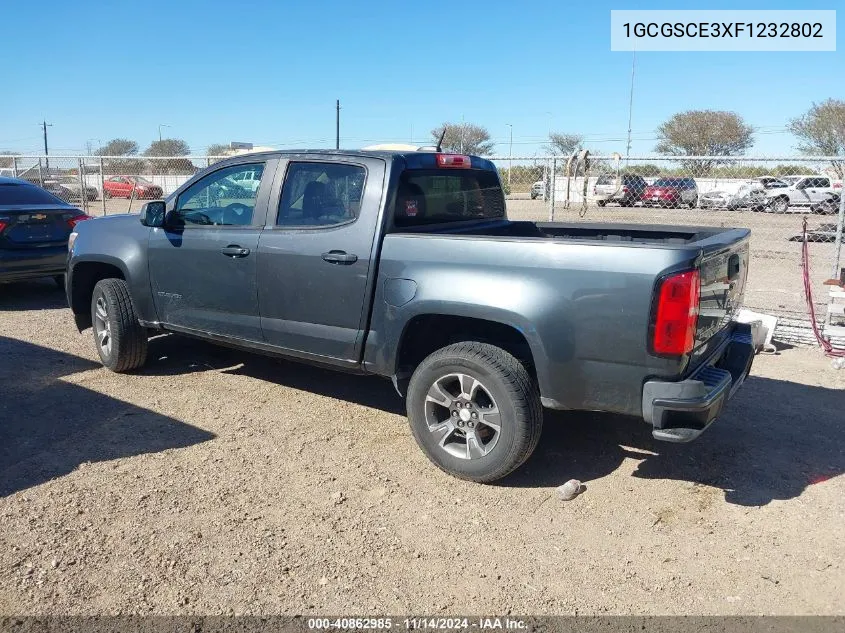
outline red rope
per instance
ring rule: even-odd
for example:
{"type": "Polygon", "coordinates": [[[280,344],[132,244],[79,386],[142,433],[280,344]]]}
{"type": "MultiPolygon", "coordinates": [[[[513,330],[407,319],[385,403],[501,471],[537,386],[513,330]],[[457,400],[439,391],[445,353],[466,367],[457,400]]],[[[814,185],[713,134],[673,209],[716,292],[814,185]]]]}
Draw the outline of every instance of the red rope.
{"type": "Polygon", "coordinates": [[[805,295],[810,319],[814,335],[818,343],[824,351],[825,355],[832,357],[845,357],[845,349],[838,348],[834,348],[829,341],[823,337],[817,322],[810,278],[809,253],[807,234],[807,219],[805,215],[803,222],[802,266],[805,295]]]}

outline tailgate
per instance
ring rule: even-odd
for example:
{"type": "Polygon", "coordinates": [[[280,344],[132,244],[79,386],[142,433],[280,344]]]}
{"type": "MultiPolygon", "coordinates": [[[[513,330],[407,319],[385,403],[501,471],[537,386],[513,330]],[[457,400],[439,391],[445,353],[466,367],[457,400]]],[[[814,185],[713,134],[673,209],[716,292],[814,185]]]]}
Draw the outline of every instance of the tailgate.
{"type": "Polygon", "coordinates": [[[717,237],[733,237],[733,242],[720,244],[718,238],[713,239],[717,243],[705,248],[700,266],[700,307],[696,335],[695,348],[703,347],[714,338],[720,339],[719,334],[728,326],[741,305],[746,280],[749,255],[748,231],[741,237],[736,236],[737,230],[717,237]]]}

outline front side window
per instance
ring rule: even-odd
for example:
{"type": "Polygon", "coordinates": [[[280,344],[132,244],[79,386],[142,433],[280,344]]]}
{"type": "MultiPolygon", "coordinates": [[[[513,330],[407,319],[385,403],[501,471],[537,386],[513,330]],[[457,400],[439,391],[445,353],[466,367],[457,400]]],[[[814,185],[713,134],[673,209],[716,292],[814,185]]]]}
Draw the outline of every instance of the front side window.
{"type": "Polygon", "coordinates": [[[363,166],[330,162],[293,162],[288,167],[282,192],[277,220],[278,226],[329,226],[341,224],[355,220],[360,212],[366,176],[366,170],[363,166]]]}
{"type": "Polygon", "coordinates": [[[228,167],[214,172],[191,185],[178,198],[173,216],[176,224],[207,226],[246,226],[251,224],[258,190],[244,187],[237,183],[237,175],[242,177],[245,172],[255,172],[259,178],[263,172],[264,165],[247,164],[228,167]]]}

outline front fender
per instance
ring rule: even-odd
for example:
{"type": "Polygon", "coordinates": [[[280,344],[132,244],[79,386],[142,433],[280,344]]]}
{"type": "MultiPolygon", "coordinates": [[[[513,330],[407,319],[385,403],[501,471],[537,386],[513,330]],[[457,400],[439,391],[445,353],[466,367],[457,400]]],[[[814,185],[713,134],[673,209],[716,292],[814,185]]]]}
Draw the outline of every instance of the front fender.
{"type": "Polygon", "coordinates": [[[147,252],[149,228],[141,225],[136,215],[123,215],[92,219],[76,226],[76,230],[78,235],[69,254],[67,272],[68,297],[71,305],[76,273],[86,264],[102,264],[116,268],[127,282],[139,318],[145,321],[158,321],[150,285],[147,252]]]}

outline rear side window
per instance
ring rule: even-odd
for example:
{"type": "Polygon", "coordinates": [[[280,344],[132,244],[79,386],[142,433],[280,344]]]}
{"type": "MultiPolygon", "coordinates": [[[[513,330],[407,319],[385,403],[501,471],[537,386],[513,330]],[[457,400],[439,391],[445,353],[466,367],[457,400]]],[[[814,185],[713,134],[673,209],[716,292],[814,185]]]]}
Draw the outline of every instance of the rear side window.
{"type": "Polygon", "coordinates": [[[609,175],[599,175],[596,185],[610,185],[614,184],[614,178],[609,175]]]}
{"type": "Polygon", "coordinates": [[[394,213],[394,222],[397,227],[405,227],[480,219],[495,219],[505,217],[504,195],[497,176],[495,172],[486,170],[454,169],[406,170],[401,174],[394,213]]]}
{"type": "Polygon", "coordinates": [[[365,167],[358,165],[329,162],[293,162],[288,167],[282,192],[276,225],[293,227],[300,226],[331,226],[353,221],[359,216],[362,200],[366,175],[365,167]]]}
{"type": "Polygon", "coordinates": [[[58,204],[65,205],[63,201],[44,190],[34,185],[18,184],[0,184],[0,205],[53,205],[58,204]]]}

